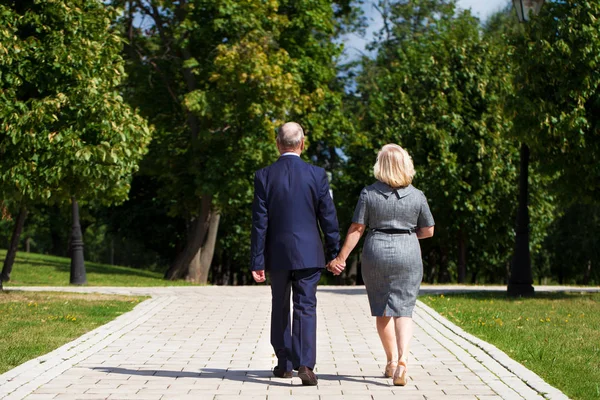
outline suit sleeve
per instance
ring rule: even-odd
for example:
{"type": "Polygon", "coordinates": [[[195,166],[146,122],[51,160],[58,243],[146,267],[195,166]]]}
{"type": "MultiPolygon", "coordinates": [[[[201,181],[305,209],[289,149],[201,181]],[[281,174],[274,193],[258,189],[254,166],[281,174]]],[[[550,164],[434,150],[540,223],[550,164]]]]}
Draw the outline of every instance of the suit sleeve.
{"type": "Polygon", "coordinates": [[[251,251],[251,263],[250,268],[252,271],[265,270],[265,259],[264,254],[268,223],[268,217],[266,199],[266,192],[257,172],[255,175],[254,184],[254,197],[252,209],[251,251]]]}
{"type": "Polygon", "coordinates": [[[339,227],[336,212],[331,193],[327,177],[325,170],[321,169],[322,174],[319,183],[319,193],[318,216],[320,227],[324,235],[327,252],[327,262],[335,258],[339,252],[340,248],[340,240],[339,227]]]}

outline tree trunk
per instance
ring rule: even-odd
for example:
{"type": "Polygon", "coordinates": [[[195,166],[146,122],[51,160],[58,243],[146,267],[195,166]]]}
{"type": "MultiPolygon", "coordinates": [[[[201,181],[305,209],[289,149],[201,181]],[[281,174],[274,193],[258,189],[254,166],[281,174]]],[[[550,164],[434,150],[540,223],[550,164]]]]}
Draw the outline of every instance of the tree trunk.
{"type": "Polygon", "coordinates": [[[189,265],[185,280],[189,282],[196,283],[199,279],[201,268],[201,260],[202,246],[196,254],[189,265]]]}
{"type": "Polygon", "coordinates": [[[206,284],[208,280],[208,275],[214,254],[214,252],[220,220],[220,211],[211,211],[208,231],[205,237],[205,241],[194,257],[190,264],[186,278],[187,281],[200,284],[206,284]]]}
{"type": "Polygon", "coordinates": [[[31,247],[31,237],[27,237],[25,241],[25,249],[26,253],[30,253],[31,247]]]}
{"type": "Polygon", "coordinates": [[[466,278],[466,243],[464,231],[462,227],[458,230],[458,263],[457,267],[458,271],[458,283],[464,283],[466,278]]]}
{"type": "Polygon", "coordinates": [[[198,283],[203,284],[207,284],[209,272],[213,259],[218,233],[221,215],[219,210],[212,211],[206,240],[202,248],[200,260],[201,268],[200,275],[198,283]]]}
{"type": "Polygon", "coordinates": [[[23,203],[20,208],[19,213],[15,222],[14,228],[10,243],[4,262],[3,268],[0,274],[0,290],[2,290],[2,282],[7,282],[10,280],[10,276],[16,255],[17,254],[19,241],[24,225],[28,212],[26,207],[23,203]]]}
{"type": "Polygon", "coordinates": [[[165,274],[165,279],[173,280],[182,279],[188,275],[189,267],[197,253],[199,252],[208,232],[211,218],[211,210],[212,196],[203,196],[201,203],[201,212],[199,217],[195,219],[185,247],[178,255],[169,269],[165,274]]]}

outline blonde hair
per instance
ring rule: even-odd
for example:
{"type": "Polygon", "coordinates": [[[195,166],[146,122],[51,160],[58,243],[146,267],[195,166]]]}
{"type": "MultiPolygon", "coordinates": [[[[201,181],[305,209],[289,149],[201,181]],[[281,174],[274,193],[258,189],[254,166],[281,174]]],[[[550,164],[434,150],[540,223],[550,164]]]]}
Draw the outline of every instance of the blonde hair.
{"type": "Polygon", "coordinates": [[[411,183],[415,173],[413,162],[407,151],[398,145],[394,144],[387,144],[382,147],[377,156],[377,160],[373,169],[375,178],[384,183],[394,188],[407,186],[411,183]]]}

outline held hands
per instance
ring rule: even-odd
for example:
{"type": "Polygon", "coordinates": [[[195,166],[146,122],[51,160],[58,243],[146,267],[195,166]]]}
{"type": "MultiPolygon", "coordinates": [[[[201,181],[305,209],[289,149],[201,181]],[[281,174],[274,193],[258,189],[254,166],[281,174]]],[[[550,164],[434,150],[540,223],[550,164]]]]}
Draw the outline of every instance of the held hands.
{"type": "Polygon", "coordinates": [[[334,259],[328,264],[327,265],[327,270],[331,272],[336,276],[340,275],[344,270],[346,265],[345,260],[341,259],[338,255],[338,257],[334,259]]]}
{"type": "MultiPolygon", "coordinates": [[[[326,265],[327,270],[331,272],[336,276],[340,275],[344,271],[346,264],[344,260],[338,257],[326,265]]],[[[258,270],[256,271],[252,271],[252,275],[254,279],[257,283],[261,283],[266,280],[265,271],[263,270],[258,270]]]]}

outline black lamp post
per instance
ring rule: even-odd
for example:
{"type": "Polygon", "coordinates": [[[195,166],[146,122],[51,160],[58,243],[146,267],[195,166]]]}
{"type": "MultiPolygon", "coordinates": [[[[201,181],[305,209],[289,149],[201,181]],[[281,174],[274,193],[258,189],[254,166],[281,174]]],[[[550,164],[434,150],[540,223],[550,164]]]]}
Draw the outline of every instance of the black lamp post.
{"type": "Polygon", "coordinates": [[[83,285],[87,283],[85,266],[84,261],[84,246],[80,223],[78,204],[75,197],[72,197],[72,224],[70,250],[71,260],[70,283],[74,285],[83,285]]]}
{"type": "MultiPolygon", "coordinates": [[[[534,294],[533,281],[531,267],[529,232],[528,187],[529,148],[525,143],[521,143],[520,153],[519,192],[516,226],[515,250],[511,266],[510,276],[507,290],[509,295],[514,296],[530,296],[534,294]]],[[[512,0],[520,22],[525,22],[529,21],[531,15],[537,15],[543,6],[544,0],[512,0]]]]}
{"type": "Polygon", "coordinates": [[[513,0],[513,4],[517,12],[518,17],[520,22],[528,22],[532,13],[535,17],[539,13],[545,1],[546,0],[513,0]]]}

